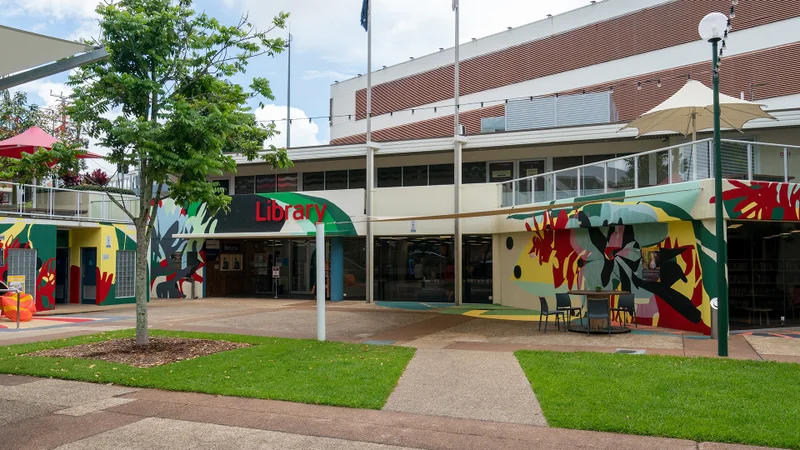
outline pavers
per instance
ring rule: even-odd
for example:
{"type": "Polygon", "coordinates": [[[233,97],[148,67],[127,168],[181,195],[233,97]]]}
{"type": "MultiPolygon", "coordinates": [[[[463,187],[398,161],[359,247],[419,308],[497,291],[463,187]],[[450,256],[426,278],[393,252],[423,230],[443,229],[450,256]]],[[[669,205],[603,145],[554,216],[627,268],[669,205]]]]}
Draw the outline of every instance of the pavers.
{"type": "Polygon", "coordinates": [[[245,428],[157,418],[147,418],[125,426],[58,447],[59,450],[104,450],[112,448],[141,448],[170,450],[180,448],[207,449],[267,449],[304,450],[308,449],[335,450],[353,449],[358,450],[403,450],[408,448],[330,438],[309,436],[245,428]]]}
{"type": "Polygon", "coordinates": [[[113,397],[136,391],[138,389],[126,387],[52,379],[43,379],[39,381],[11,386],[0,386],[0,399],[46,404],[64,407],[72,407],[113,397]]]}
{"type": "Polygon", "coordinates": [[[515,357],[510,353],[421,349],[416,353],[387,402],[385,410],[419,414],[537,425],[547,425],[541,409],[531,388],[515,357]]]}

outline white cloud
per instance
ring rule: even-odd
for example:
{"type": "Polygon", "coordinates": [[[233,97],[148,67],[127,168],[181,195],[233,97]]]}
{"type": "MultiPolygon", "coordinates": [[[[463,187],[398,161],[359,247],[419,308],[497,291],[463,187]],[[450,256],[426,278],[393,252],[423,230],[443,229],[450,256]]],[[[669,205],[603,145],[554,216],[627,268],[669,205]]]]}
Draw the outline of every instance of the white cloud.
{"type": "MultiPolygon", "coordinates": [[[[360,24],[361,1],[349,0],[239,0],[237,6],[250,11],[250,18],[262,28],[267,27],[272,17],[279,11],[290,12],[291,30],[297,51],[314,51],[330,62],[338,63],[345,67],[364,67],[366,63],[366,34],[360,24]]],[[[435,52],[440,47],[452,47],[454,38],[454,17],[449,0],[407,0],[373,1],[372,23],[373,27],[373,68],[406,61],[411,55],[416,57],[435,52]]],[[[589,4],[588,0],[562,0],[558,2],[547,2],[539,0],[493,0],[490,5],[486,0],[461,0],[460,19],[461,43],[477,38],[504,31],[509,25],[515,27],[543,19],[548,13],[553,15],[589,4]]]]}
{"type": "Polygon", "coordinates": [[[336,80],[344,80],[355,77],[355,74],[348,74],[336,71],[328,70],[305,70],[302,77],[305,80],[325,79],[336,80]]]}
{"type": "Polygon", "coordinates": [[[27,0],[23,1],[5,0],[0,0],[0,10],[11,9],[16,13],[23,13],[29,15],[40,17],[54,18],[58,20],[69,18],[90,18],[95,16],[95,9],[100,2],[95,0],[27,0]]]}
{"type": "MultiPolygon", "coordinates": [[[[321,145],[318,135],[320,131],[319,126],[313,122],[309,122],[308,117],[305,112],[297,108],[291,108],[291,115],[292,119],[291,130],[291,147],[300,147],[321,145]]],[[[270,104],[261,109],[256,110],[255,114],[258,121],[267,121],[276,120],[275,124],[276,128],[280,133],[267,142],[279,148],[285,147],[286,143],[286,105],[278,105],[270,104]]]]}

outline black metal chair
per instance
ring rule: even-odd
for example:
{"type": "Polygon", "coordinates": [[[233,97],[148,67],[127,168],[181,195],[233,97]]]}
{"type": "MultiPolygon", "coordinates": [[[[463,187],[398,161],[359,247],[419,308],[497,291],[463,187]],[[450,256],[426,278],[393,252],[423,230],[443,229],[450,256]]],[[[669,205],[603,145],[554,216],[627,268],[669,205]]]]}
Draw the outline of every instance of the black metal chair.
{"type": "Polygon", "coordinates": [[[604,319],[607,321],[608,333],[611,334],[611,314],[609,304],[607,299],[595,299],[587,298],[587,312],[586,316],[589,321],[589,326],[587,326],[587,336],[591,330],[591,319],[604,319]]]}
{"type": "MultiPolygon", "coordinates": [[[[541,331],[542,318],[545,317],[545,328],[544,332],[546,333],[549,316],[554,315],[556,316],[557,329],[561,330],[560,329],[560,322],[559,320],[564,318],[566,312],[557,310],[553,311],[549,310],[549,308],[546,299],[543,297],[539,297],[540,301],[540,316],[539,325],[538,329],[541,331]]],[[[565,332],[566,330],[566,323],[565,325],[565,332]]]]}
{"type": "Polygon", "coordinates": [[[625,319],[629,313],[631,315],[634,323],[636,323],[636,327],[638,328],[638,322],[636,321],[635,302],[635,298],[634,294],[624,294],[619,297],[618,304],[616,308],[611,308],[611,311],[616,313],[617,320],[622,323],[623,326],[625,326],[625,319]],[[620,314],[622,314],[622,320],[620,320],[620,314]]]}
{"type": "Polygon", "coordinates": [[[568,325],[571,316],[574,316],[573,311],[577,311],[577,315],[579,315],[581,321],[581,325],[583,325],[583,308],[578,306],[573,306],[570,295],[566,293],[556,293],[557,310],[565,312],[567,323],[568,325]]]}

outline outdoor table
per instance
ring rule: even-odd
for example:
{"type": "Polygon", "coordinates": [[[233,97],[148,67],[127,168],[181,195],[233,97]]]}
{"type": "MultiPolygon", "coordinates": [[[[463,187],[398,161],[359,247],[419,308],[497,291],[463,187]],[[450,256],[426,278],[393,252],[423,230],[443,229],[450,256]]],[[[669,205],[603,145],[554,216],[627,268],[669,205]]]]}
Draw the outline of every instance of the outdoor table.
{"type": "MultiPolygon", "coordinates": [[[[631,292],[625,291],[572,290],[567,293],[573,295],[586,296],[586,301],[603,301],[608,302],[609,311],[612,306],[611,297],[619,295],[629,294],[631,292]]],[[[587,333],[587,327],[589,333],[602,334],[608,334],[608,329],[606,320],[600,319],[590,319],[587,325],[573,326],[568,326],[568,331],[587,333]]],[[[611,326],[611,334],[618,334],[627,333],[632,332],[630,328],[619,326],[611,326]]]]}

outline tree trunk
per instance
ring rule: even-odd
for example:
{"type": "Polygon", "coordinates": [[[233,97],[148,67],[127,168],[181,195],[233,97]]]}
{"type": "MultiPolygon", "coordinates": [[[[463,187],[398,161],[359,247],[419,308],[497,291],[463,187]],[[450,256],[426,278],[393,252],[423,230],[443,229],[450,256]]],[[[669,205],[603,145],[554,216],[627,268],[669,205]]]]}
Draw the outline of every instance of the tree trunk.
{"type": "Polygon", "coordinates": [[[147,308],[150,286],[147,274],[148,270],[150,255],[150,246],[148,229],[146,220],[142,223],[136,223],[136,230],[137,247],[136,252],[136,279],[135,283],[136,293],[136,345],[148,345],[148,325],[147,308]]]}

